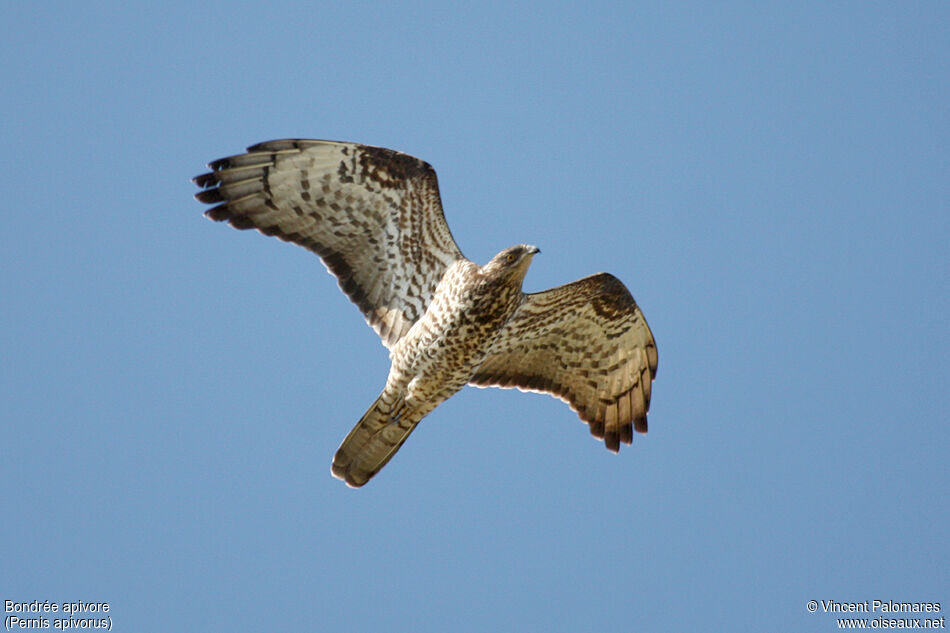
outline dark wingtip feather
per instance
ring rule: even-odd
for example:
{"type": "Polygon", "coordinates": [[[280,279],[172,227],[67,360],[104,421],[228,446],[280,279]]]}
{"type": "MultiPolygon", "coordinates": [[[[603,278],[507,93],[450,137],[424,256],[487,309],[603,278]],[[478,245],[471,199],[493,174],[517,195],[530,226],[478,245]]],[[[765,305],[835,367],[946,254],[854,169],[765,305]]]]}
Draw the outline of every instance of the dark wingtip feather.
{"type": "Polygon", "coordinates": [[[196,185],[204,188],[218,183],[218,175],[214,172],[209,172],[207,173],[201,174],[192,178],[192,182],[196,185]]]}
{"type": "Polygon", "coordinates": [[[257,227],[252,220],[244,216],[234,215],[231,214],[229,209],[227,218],[231,226],[237,229],[245,230],[258,228],[262,233],[267,234],[276,235],[282,239],[281,235],[268,227],[257,227]]]}
{"type": "Polygon", "coordinates": [[[620,441],[626,444],[632,444],[633,438],[633,427],[629,423],[621,426],[620,433],[620,441]]]}
{"type": "Polygon", "coordinates": [[[597,438],[604,438],[604,433],[605,425],[603,420],[596,420],[589,422],[590,427],[590,431],[593,436],[597,438]]]}
{"type": "Polygon", "coordinates": [[[231,218],[231,213],[227,203],[226,203],[205,211],[204,215],[210,219],[217,221],[224,221],[231,218]]]}
{"type": "Polygon", "coordinates": [[[211,189],[206,189],[195,194],[194,197],[199,201],[203,203],[212,204],[225,201],[225,199],[218,188],[211,189]]]}
{"type": "Polygon", "coordinates": [[[212,169],[215,172],[230,167],[231,163],[231,157],[226,157],[224,158],[220,158],[208,163],[208,167],[212,169]]]}

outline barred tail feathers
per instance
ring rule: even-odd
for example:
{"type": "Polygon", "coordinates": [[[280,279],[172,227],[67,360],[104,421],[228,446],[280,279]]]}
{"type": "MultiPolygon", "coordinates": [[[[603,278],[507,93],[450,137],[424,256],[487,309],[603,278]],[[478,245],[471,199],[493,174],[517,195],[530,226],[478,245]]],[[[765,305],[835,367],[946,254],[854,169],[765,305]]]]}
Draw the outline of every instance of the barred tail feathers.
{"type": "Polygon", "coordinates": [[[394,403],[387,402],[381,394],[343,441],[334,457],[331,471],[334,477],[341,479],[350,487],[359,487],[365,484],[380,470],[385,466],[406,440],[421,418],[409,415],[404,402],[400,400],[394,403]]]}

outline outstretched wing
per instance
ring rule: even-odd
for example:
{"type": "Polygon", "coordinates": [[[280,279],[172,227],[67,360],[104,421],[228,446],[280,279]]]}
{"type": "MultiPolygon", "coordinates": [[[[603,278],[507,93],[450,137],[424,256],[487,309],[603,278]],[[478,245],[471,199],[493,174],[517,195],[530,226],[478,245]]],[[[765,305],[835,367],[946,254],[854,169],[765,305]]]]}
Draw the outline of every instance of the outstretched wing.
{"type": "Polygon", "coordinates": [[[193,179],[203,190],[194,196],[203,203],[221,203],[205,213],[211,220],[226,221],[238,229],[253,229],[305,247],[320,256],[327,269],[338,278],[340,287],[356,304],[387,347],[391,347],[425,311],[436,286],[447,268],[463,256],[451,235],[443,214],[436,175],[429,163],[391,150],[349,143],[312,140],[277,140],[254,145],[246,153],[208,163],[212,171],[193,179]]]}
{"type": "Polygon", "coordinates": [[[633,430],[646,433],[652,381],[656,375],[658,359],[656,345],[646,320],[626,287],[611,274],[601,273],[544,292],[529,294],[500,334],[470,382],[479,387],[493,386],[551,393],[568,403],[590,427],[593,436],[604,439],[608,450],[619,451],[619,442],[632,443],[633,430]]]}

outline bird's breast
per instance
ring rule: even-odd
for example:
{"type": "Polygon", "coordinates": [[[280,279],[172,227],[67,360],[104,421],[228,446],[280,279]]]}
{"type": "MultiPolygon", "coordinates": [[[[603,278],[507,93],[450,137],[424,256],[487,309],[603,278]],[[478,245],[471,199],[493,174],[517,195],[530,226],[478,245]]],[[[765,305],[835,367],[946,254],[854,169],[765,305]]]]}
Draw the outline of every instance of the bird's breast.
{"type": "Polygon", "coordinates": [[[469,269],[449,269],[438,286],[426,311],[392,350],[392,370],[421,389],[428,391],[456,391],[468,382],[477,366],[481,363],[497,334],[517,307],[520,291],[516,294],[508,288],[487,284],[469,269]]]}

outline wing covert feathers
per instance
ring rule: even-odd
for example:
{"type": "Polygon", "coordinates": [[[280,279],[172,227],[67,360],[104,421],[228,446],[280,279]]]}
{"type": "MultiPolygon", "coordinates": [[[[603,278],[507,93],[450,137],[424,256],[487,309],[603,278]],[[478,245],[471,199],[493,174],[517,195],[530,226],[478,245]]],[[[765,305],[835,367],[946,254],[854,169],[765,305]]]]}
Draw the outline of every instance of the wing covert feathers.
{"type": "Polygon", "coordinates": [[[643,315],[630,293],[620,281],[608,273],[601,273],[546,291],[528,295],[498,337],[470,382],[477,386],[492,386],[550,393],[567,402],[590,427],[593,436],[604,439],[607,449],[617,452],[621,443],[632,444],[633,431],[646,433],[652,381],[656,376],[658,359],[655,341],[643,315]]]}
{"type": "Polygon", "coordinates": [[[217,205],[205,212],[210,219],[227,222],[238,229],[253,229],[299,245],[317,254],[331,273],[337,277],[341,289],[356,304],[387,347],[391,347],[425,311],[437,283],[450,264],[462,257],[443,216],[436,175],[429,163],[392,150],[349,143],[309,140],[275,140],[251,146],[246,153],[209,162],[210,171],[193,179],[202,190],[194,196],[201,202],[217,205]]]}

